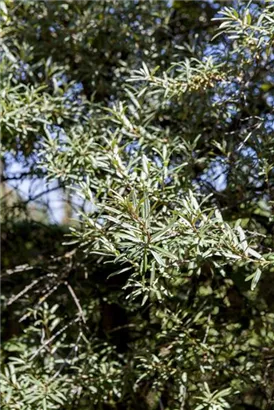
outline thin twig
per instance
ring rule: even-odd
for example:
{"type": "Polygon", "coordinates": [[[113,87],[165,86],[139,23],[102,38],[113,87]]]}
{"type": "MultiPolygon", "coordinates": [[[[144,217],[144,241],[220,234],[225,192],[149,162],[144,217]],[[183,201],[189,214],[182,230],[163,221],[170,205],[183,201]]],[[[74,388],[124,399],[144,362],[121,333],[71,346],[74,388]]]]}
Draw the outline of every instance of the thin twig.
{"type": "Polygon", "coordinates": [[[72,296],[73,299],[78,309],[80,315],[82,319],[83,323],[86,323],[86,319],[85,319],[83,311],[81,306],[79,300],[76,295],[70,284],[68,282],[64,282],[64,283],[67,287],[72,296]]]}
{"type": "Polygon", "coordinates": [[[34,269],[38,267],[27,265],[29,264],[25,264],[23,265],[16,266],[14,269],[9,269],[4,272],[1,276],[2,277],[8,276],[13,274],[25,271],[33,270],[34,269]]]}
{"type": "Polygon", "coordinates": [[[77,352],[78,344],[82,336],[82,330],[80,330],[80,331],[74,345],[64,360],[64,361],[60,367],[52,377],[50,380],[51,381],[55,379],[61,372],[65,366],[68,362],[68,360],[73,351],[77,352]]]}

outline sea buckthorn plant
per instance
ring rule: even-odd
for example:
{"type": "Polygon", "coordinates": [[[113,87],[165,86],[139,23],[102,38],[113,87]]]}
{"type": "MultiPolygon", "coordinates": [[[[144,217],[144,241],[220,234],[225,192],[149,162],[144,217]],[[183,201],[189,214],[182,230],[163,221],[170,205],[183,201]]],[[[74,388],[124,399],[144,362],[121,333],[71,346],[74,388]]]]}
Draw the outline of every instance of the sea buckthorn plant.
{"type": "Polygon", "coordinates": [[[274,408],[274,135],[274,52],[274,7],[272,1],[115,1],[111,0],[91,1],[7,1],[1,1],[1,115],[2,281],[1,403],[3,410],[204,410],[270,410],[274,408]],[[62,192],[62,216],[56,223],[51,205],[62,192]]]}

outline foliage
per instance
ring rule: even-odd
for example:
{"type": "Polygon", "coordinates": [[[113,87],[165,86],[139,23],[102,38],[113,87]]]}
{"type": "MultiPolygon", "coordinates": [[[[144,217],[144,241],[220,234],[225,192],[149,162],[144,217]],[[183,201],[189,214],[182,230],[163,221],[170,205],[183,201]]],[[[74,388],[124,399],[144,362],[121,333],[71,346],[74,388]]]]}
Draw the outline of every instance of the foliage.
{"type": "MultiPolygon", "coordinates": [[[[76,2],[67,0],[46,2],[1,2],[3,31],[1,68],[2,92],[3,193],[10,182],[7,165],[11,157],[29,165],[28,177],[45,179],[63,189],[74,208],[73,217],[66,226],[52,226],[45,214],[43,223],[28,219],[8,201],[3,204],[4,260],[2,304],[3,320],[1,397],[3,409],[171,409],[220,410],[271,409],[274,402],[273,358],[274,322],[272,278],[274,273],[273,264],[274,200],[273,75],[270,69],[273,62],[274,10],[272,2],[227,3],[209,2],[160,2],[126,1],[76,2]],[[18,256],[11,255],[17,247],[18,256]]],[[[20,206],[25,210],[27,202],[17,196],[20,206]]]]}

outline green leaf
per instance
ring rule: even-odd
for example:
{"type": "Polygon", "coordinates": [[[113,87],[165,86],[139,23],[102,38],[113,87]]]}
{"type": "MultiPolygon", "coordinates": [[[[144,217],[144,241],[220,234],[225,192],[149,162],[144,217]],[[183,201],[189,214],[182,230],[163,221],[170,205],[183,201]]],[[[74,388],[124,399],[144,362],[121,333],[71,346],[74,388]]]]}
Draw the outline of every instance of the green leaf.
{"type": "Polygon", "coordinates": [[[152,235],[151,238],[151,243],[157,242],[161,238],[169,231],[175,226],[176,222],[176,218],[165,227],[160,230],[152,235]]]}
{"type": "Polygon", "coordinates": [[[247,254],[248,253],[247,249],[248,251],[248,245],[246,239],[245,234],[243,230],[239,225],[237,228],[236,228],[239,234],[240,240],[240,244],[244,252],[245,253],[247,254]]]}
{"type": "Polygon", "coordinates": [[[251,290],[253,291],[256,287],[259,280],[260,280],[261,274],[262,273],[260,268],[257,268],[254,274],[251,284],[251,290]]]}
{"type": "Polygon", "coordinates": [[[165,266],[165,263],[159,254],[154,250],[150,249],[150,251],[159,265],[164,266],[165,266]]]}
{"type": "Polygon", "coordinates": [[[143,218],[146,222],[149,219],[150,215],[150,202],[147,195],[146,194],[144,198],[143,209],[143,218]]]}
{"type": "Polygon", "coordinates": [[[253,249],[249,247],[247,249],[247,253],[252,256],[256,258],[257,259],[263,259],[261,255],[256,251],[253,249]]]}
{"type": "Polygon", "coordinates": [[[177,259],[177,257],[166,249],[160,247],[154,244],[153,246],[152,244],[150,248],[154,249],[160,253],[161,254],[170,259],[174,259],[173,260],[177,259]]]}

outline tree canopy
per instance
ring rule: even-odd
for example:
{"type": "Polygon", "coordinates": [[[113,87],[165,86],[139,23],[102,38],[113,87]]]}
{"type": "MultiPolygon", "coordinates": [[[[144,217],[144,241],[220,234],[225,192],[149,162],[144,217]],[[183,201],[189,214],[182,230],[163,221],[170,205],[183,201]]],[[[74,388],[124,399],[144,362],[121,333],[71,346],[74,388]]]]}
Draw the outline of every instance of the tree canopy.
{"type": "Polygon", "coordinates": [[[274,7],[272,1],[145,1],[139,0],[61,1],[6,1],[0,1],[1,21],[1,106],[2,288],[1,401],[3,410],[65,409],[70,410],[111,409],[192,410],[271,410],[274,406],[274,287],[274,144],[273,81],[274,7]],[[58,194],[63,202],[62,219],[56,224],[51,207],[58,194]]]}

